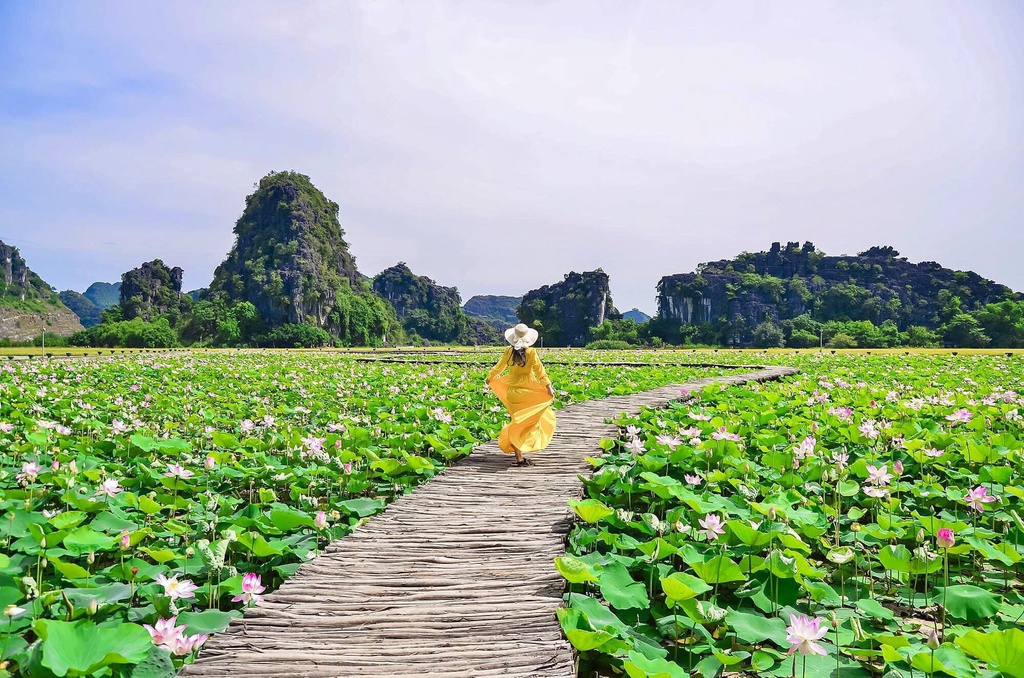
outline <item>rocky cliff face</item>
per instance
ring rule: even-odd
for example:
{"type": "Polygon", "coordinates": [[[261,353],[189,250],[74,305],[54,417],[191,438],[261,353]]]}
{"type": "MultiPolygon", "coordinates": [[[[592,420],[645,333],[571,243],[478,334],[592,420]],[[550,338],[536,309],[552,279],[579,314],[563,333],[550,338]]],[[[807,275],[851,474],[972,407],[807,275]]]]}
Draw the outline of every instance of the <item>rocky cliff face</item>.
{"type": "Polygon", "coordinates": [[[188,308],[190,300],[186,295],[182,295],[183,269],[179,267],[170,268],[157,258],[123,274],[120,290],[120,303],[124,320],[140,318],[148,321],[167,313],[182,313],[188,308]]]}
{"type": "Polygon", "coordinates": [[[461,300],[457,288],[441,286],[428,277],[415,275],[404,262],[400,263],[381,272],[373,281],[373,291],[391,304],[407,333],[427,340],[445,342],[456,342],[464,344],[495,343],[498,339],[497,332],[484,321],[469,317],[460,306],[461,300]]]}
{"type": "Polygon", "coordinates": [[[59,298],[78,318],[82,325],[86,328],[92,327],[100,323],[100,311],[91,300],[76,291],[70,290],[66,290],[59,293],[59,298]]]}
{"type": "Polygon", "coordinates": [[[544,338],[544,344],[551,346],[581,346],[588,342],[591,329],[599,326],[607,319],[621,318],[612,301],[609,285],[609,276],[600,269],[582,273],[571,272],[565,275],[563,281],[527,292],[517,310],[518,318],[539,330],[544,338]]]}
{"type": "Polygon", "coordinates": [[[17,248],[0,242],[0,337],[18,341],[26,341],[39,336],[43,331],[61,335],[69,335],[82,329],[77,316],[64,305],[55,291],[37,275],[30,270],[17,248]]]}
{"type": "Polygon", "coordinates": [[[49,335],[69,336],[84,329],[77,316],[71,311],[65,307],[55,308],[45,311],[23,311],[16,308],[6,307],[0,307],[0,338],[5,338],[15,342],[29,341],[41,336],[44,331],[49,335]]]}
{"type": "Polygon", "coordinates": [[[259,183],[255,192],[247,197],[245,210],[235,225],[236,242],[225,261],[217,268],[208,293],[211,298],[223,297],[230,302],[248,301],[256,307],[263,321],[271,327],[294,323],[307,323],[327,330],[344,343],[357,344],[376,343],[385,337],[393,311],[363,283],[343,235],[338,216],[339,207],[314,186],[307,176],[294,172],[280,172],[267,175],[259,183]]]}
{"type": "Polygon", "coordinates": [[[971,272],[953,271],[933,262],[911,263],[891,247],[874,247],[856,256],[827,256],[809,243],[791,243],[784,247],[775,242],[768,252],[745,253],[732,260],[724,260],[702,264],[697,272],[664,276],[658,284],[658,320],[690,324],[729,322],[732,343],[743,343],[748,332],[765,320],[776,322],[808,313],[818,321],[869,320],[877,325],[892,319],[902,330],[911,324],[932,328],[941,324],[940,313],[954,296],[959,297],[966,312],[1013,294],[1012,290],[971,272]]]}

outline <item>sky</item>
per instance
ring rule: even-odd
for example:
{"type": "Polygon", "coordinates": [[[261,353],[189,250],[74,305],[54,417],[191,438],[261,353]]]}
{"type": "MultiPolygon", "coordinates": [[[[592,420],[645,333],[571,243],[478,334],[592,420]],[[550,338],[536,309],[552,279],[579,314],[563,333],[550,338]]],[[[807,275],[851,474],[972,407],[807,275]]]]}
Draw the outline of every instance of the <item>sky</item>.
{"type": "Polygon", "coordinates": [[[222,0],[206,3],[70,2],[0,2],[0,240],[19,247],[31,267],[55,288],[82,290],[154,258],[185,269],[185,289],[206,286],[233,243],[232,229],[255,182],[274,169],[302,171],[340,207],[340,219],[360,271],[371,276],[399,261],[463,294],[521,294],[575,271],[605,269],[617,307],[655,311],[656,282],[664,275],[693,271],[698,263],[768,249],[773,241],[811,241],[828,254],[852,254],[877,244],[892,244],[912,261],[936,261],[1024,289],[1024,3],[960,0],[715,2],[667,1],[492,2],[457,0],[329,2],[222,0]]]}

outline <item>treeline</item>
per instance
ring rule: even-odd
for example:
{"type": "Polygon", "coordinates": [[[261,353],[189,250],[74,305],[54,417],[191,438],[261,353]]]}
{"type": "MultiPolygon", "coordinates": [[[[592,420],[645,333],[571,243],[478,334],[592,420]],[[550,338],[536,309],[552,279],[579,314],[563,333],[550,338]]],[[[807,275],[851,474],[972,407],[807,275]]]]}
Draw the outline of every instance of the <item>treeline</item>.
{"type": "MultiPolygon", "coordinates": [[[[897,347],[1004,348],[1024,348],[1024,301],[1006,300],[990,304],[972,312],[964,312],[958,298],[954,297],[942,312],[943,322],[936,330],[915,324],[902,329],[891,319],[878,325],[866,320],[821,322],[806,314],[777,322],[766,320],[753,327],[749,345],[759,348],[808,348],[822,346],[832,348],[893,348],[897,347]]],[[[595,348],[643,345],[656,347],[666,345],[728,346],[728,337],[740,335],[735,324],[722,319],[713,322],[686,324],[655,318],[645,324],[638,324],[629,319],[611,320],[592,330],[590,346],[595,348]]]]}
{"type": "Polygon", "coordinates": [[[253,304],[246,302],[230,304],[221,299],[195,302],[183,313],[177,311],[160,315],[149,321],[138,318],[123,320],[123,309],[117,305],[101,313],[101,323],[65,339],[66,345],[91,347],[166,348],[185,346],[202,347],[239,347],[308,348],[332,344],[334,340],[328,332],[312,325],[303,323],[286,324],[275,328],[268,328],[253,304]]]}

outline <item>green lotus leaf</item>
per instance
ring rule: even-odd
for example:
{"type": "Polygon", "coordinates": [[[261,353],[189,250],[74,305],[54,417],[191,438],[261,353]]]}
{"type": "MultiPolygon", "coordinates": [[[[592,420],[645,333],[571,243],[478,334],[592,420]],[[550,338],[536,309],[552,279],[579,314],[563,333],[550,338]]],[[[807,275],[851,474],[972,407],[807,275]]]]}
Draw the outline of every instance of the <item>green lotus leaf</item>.
{"type": "Polygon", "coordinates": [[[569,502],[570,507],[580,519],[587,523],[596,523],[613,514],[614,510],[601,502],[593,499],[574,501],[569,502]]]}
{"type": "Polygon", "coordinates": [[[955,644],[966,653],[987,663],[989,668],[1015,678],[1024,678],[1024,631],[1015,628],[997,632],[983,633],[973,630],[956,639],[955,644]]]}
{"type": "Polygon", "coordinates": [[[598,578],[591,570],[587,564],[577,558],[570,556],[564,556],[553,559],[555,566],[559,573],[569,582],[575,584],[586,582],[597,582],[598,578]]]}

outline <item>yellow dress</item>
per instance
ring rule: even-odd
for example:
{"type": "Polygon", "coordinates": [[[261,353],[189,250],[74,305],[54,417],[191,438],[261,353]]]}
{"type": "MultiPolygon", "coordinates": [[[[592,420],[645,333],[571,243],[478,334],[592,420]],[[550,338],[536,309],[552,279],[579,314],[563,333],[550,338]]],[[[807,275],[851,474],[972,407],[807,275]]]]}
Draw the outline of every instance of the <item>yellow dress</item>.
{"type": "Polygon", "coordinates": [[[511,421],[502,430],[498,439],[500,449],[509,454],[515,453],[513,447],[523,452],[534,452],[544,449],[549,443],[555,431],[556,419],[552,406],[553,398],[547,393],[547,388],[551,383],[537,353],[532,347],[526,349],[526,366],[512,364],[512,347],[508,347],[487,377],[489,386],[509,411],[511,421]],[[497,377],[507,369],[509,374],[497,377]]]}

